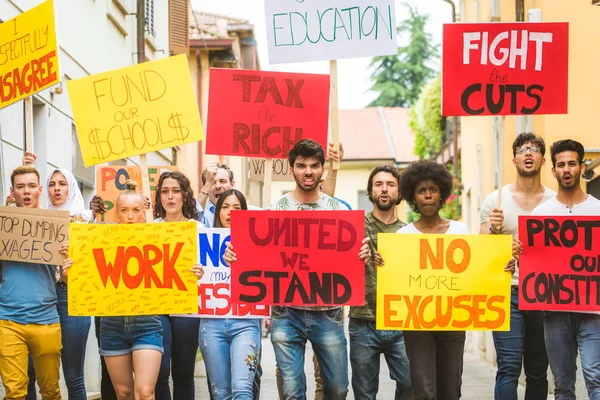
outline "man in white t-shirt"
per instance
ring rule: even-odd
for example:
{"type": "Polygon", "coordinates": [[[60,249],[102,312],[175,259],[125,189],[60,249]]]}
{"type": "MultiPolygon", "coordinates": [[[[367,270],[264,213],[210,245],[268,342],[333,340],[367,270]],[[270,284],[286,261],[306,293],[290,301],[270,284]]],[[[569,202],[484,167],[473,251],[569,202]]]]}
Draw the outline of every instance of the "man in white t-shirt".
{"type": "MultiPolygon", "coordinates": [[[[518,267],[513,264],[507,267],[507,271],[514,271],[512,279],[510,328],[508,332],[492,332],[497,355],[496,359],[498,367],[494,393],[495,400],[517,400],[518,381],[523,364],[526,377],[526,392],[525,399],[546,399],[548,392],[548,383],[547,376],[548,362],[544,341],[543,313],[539,311],[522,311],[518,309],[518,267]]],[[[498,191],[495,191],[486,197],[482,206],[480,218],[480,234],[508,234],[518,237],[518,216],[523,215],[530,215],[534,208],[557,194],[541,184],[540,172],[545,163],[545,145],[542,138],[531,133],[524,133],[519,135],[513,143],[513,163],[517,172],[516,180],[502,188],[502,204],[498,206],[498,191]]]]}
{"type": "MultiPolygon", "coordinates": [[[[544,317],[545,341],[551,369],[555,379],[555,400],[575,399],[576,361],[578,350],[580,356],[583,373],[590,400],[600,400],[600,313],[556,312],[545,312],[544,317]]],[[[582,190],[580,183],[581,175],[585,172],[584,157],[584,148],[581,143],[568,139],[555,142],[550,149],[553,165],[553,173],[558,183],[558,194],[554,197],[534,209],[532,215],[547,216],[600,216],[600,201],[582,190]]]]}

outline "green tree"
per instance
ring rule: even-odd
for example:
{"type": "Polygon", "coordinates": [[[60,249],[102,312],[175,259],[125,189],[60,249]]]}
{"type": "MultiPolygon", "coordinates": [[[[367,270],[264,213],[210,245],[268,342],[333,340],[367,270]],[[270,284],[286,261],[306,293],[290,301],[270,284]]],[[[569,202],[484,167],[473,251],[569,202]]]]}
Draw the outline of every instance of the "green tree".
{"type": "Polygon", "coordinates": [[[440,151],[442,146],[445,129],[445,118],[441,114],[441,76],[438,75],[424,86],[416,102],[411,108],[409,114],[409,125],[415,134],[414,154],[423,159],[429,159],[435,157],[440,151]]]}
{"type": "Polygon", "coordinates": [[[435,70],[427,65],[439,58],[439,46],[433,44],[432,36],[424,31],[429,16],[420,14],[411,5],[406,4],[410,14],[409,18],[402,22],[397,28],[399,36],[408,35],[408,45],[399,47],[397,56],[377,56],[372,59],[370,67],[374,68],[371,78],[373,82],[371,90],[380,94],[369,106],[398,107],[408,107],[414,104],[418,97],[422,87],[429,79],[435,75],[435,70]]]}

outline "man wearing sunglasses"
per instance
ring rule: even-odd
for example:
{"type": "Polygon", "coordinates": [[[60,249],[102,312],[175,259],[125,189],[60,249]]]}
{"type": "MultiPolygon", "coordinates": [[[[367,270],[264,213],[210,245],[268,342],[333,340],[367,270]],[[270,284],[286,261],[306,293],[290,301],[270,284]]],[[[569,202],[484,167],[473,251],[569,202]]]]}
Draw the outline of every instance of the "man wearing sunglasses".
{"type": "MultiPolygon", "coordinates": [[[[539,311],[519,311],[518,306],[518,266],[512,263],[504,269],[512,273],[510,332],[492,332],[497,355],[498,372],[497,370],[494,396],[496,400],[517,400],[518,379],[523,366],[526,376],[526,400],[545,399],[549,390],[547,378],[548,362],[544,340],[543,314],[539,311]]],[[[508,234],[518,238],[518,216],[523,215],[530,215],[537,206],[557,194],[541,184],[540,172],[545,163],[545,144],[542,138],[531,133],[521,133],[513,143],[513,163],[517,173],[516,180],[501,188],[502,192],[502,204],[498,204],[498,191],[494,191],[485,199],[481,209],[480,222],[480,234],[508,234]]]]}

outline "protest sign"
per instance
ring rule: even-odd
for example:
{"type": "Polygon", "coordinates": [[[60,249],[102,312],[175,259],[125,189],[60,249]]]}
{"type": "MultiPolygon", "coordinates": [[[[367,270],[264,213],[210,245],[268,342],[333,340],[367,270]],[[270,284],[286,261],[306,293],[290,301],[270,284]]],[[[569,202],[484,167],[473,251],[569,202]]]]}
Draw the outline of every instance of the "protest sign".
{"type": "Polygon", "coordinates": [[[67,82],[70,100],[77,129],[77,134],[85,165],[89,166],[202,140],[204,136],[186,56],[180,55],[144,63],[67,82]]]}
{"type": "Polygon", "coordinates": [[[231,239],[237,258],[231,269],[231,280],[232,302],[274,305],[332,306],[351,305],[364,305],[364,263],[358,257],[364,235],[364,211],[237,211],[231,212],[231,239]]]}
{"type": "Polygon", "coordinates": [[[269,61],[271,64],[326,60],[385,55],[396,55],[398,51],[396,37],[395,4],[394,0],[302,0],[265,0],[269,61]]]}
{"type": "Polygon", "coordinates": [[[204,275],[198,283],[199,287],[198,300],[198,314],[192,316],[206,318],[265,318],[270,316],[270,307],[256,304],[235,304],[231,303],[230,284],[231,273],[229,268],[222,259],[227,245],[230,240],[229,229],[219,228],[204,228],[199,225],[198,232],[199,253],[198,257],[200,264],[204,266],[204,275]]]}
{"type": "Polygon", "coordinates": [[[571,311],[577,312],[600,311],[600,230],[600,220],[598,216],[540,217],[521,216],[519,220],[519,237],[523,244],[523,252],[519,260],[519,310],[571,311]]]}
{"type": "Polygon", "coordinates": [[[378,234],[378,249],[386,264],[377,268],[377,300],[376,323],[377,329],[386,330],[491,330],[508,331],[510,323],[510,302],[511,274],[503,270],[512,256],[512,238],[507,235],[439,235],[378,234]]]}
{"type": "Polygon", "coordinates": [[[326,148],[327,141],[329,94],[329,76],[324,75],[226,69],[210,69],[210,78],[206,152],[210,154],[268,158],[286,158],[290,149],[299,141],[306,138],[313,139],[326,148]]]}
{"type": "Polygon", "coordinates": [[[68,274],[68,282],[70,289],[68,294],[69,316],[124,316],[181,313],[195,313],[197,309],[197,277],[190,271],[197,260],[197,239],[195,222],[101,225],[103,224],[70,224],[69,256],[73,259],[73,265],[68,274]]]}
{"type": "Polygon", "coordinates": [[[35,7],[23,13],[12,19],[0,24],[0,109],[47,88],[60,82],[61,78],[59,63],[53,0],[46,0],[35,7]]]}
{"type": "Polygon", "coordinates": [[[69,211],[56,211],[19,207],[0,207],[0,260],[10,260],[28,263],[58,265],[62,264],[64,257],[59,252],[63,241],[68,240],[69,230],[69,211]]]}
{"type": "MultiPolygon", "coordinates": [[[[96,166],[96,179],[97,189],[96,194],[102,197],[103,202],[106,207],[106,212],[98,216],[98,222],[116,222],[116,217],[115,202],[117,197],[122,191],[126,189],[125,182],[130,179],[136,181],[139,188],[143,189],[143,184],[141,166],[96,166]]],[[[150,186],[150,197],[153,208],[156,189],[161,174],[166,171],[178,171],[178,167],[174,166],[150,166],[148,170],[150,186]]]]}
{"type": "Polygon", "coordinates": [[[568,23],[535,22],[521,23],[461,23],[445,24],[443,29],[442,116],[494,115],[566,114],[568,107],[568,23]]]}
{"type": "MultiPolygon", "coordinates": [[[[294,182],[293,174],[290,171],[289,161],[286,159],[275,159],[272,163],[272,181],[287,181],[294,182]]],[[[265,168],[266,159],[257,159],[253,158],[249,160],[250,166],[250,181],[264,182],[265,168]]]]}

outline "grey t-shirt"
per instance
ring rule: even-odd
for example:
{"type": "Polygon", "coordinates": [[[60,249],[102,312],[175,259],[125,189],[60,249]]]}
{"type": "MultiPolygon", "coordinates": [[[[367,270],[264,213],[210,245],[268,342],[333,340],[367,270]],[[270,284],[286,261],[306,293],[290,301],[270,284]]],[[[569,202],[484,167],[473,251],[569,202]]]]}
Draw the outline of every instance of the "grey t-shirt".
{"type": "MultiPolygon", "coordinates": [[[[507,185],[502,188],[502,209],[504,213],[504,221],[501,232],[503,234],[510,234],[514,237],[518,237],[518,217],[521,215],[531,215],[534,210],[523,210],[515,201],[510,190],[510,185],[507,185]]],[[[498,201],[498,191],[495,191],[486,197],[482,205],[480,216],[480,224],[489,222],[489,215],[497,205],[498,201]]],[[[557,194],[554,191],[544,186],[545,191],[542,199],[540,205],[557,194]]],[[[511,282],[512,286],[518,286],[518,266],[516,266],[511,282]]]]}

